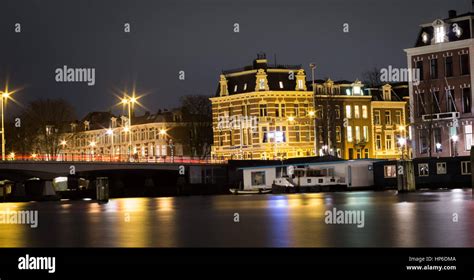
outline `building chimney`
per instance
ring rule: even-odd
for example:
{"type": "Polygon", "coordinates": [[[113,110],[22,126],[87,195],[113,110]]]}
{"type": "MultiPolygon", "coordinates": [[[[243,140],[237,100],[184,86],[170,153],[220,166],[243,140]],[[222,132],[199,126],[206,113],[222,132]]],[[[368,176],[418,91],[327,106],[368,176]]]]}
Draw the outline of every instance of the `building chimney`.
{"type": "MultiPolygon", "coordinates": [[[[456,17],[457,13],[456,10],[449,10],[448,13],[449,18],[453,18],[456,17]]],[[[474,2],[474,0],[473,0],[473,4],[474,2]]]]}

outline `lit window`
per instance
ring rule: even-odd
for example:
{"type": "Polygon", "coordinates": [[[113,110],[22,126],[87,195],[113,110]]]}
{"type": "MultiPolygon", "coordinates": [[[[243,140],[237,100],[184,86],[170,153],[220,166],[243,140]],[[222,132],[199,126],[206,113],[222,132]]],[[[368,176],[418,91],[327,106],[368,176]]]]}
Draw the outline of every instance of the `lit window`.
{"type": "Polygon", "coordinates": [[[353,141],[352,134],[352,128],[351,126],[347,126],[347,140],[348,142],[352,142],[353,141]]]}
{"type": "Polygon", "coordinates": [[[236,84],[234,87],[234,92],[237,92],[238,86],[236,84]]]}
{"type": "Polygon", "coordinates": [[[395,178],[396,176],[396,165],[388,165],[384,166],[384,178],[395,178]]]}
{"type": "Polygon", "coordinates": [[[424,44],[428,43],[429,37],[427,33],[425,32],[423,32],[422,35],[422,39],[423,43],[426,43],[424,44]]]}
{"type": "Polygon", "coordinates": [[[356,105],[354,107],[354,118],[360,118],[360,114],[359,107],[360,106],[356,105]]]}
{"type": "Polygon", "coordinates": [[[303,89],[304,88],[303,85],[303,80],[298,80],[298,87],[299,89],[303,89]]]}
{"type": "Polygon", "coordinates": [[[243,90],[245,91],[247,88],[247,83],[245,83],[244,86],[243,90]]]}
{"type": "Polygon", "coordinates": [[[380,112],[381,111],[377,110],[375,111],[374,112],[374,124],[376,125],[380,125],[380,112]]]}
{"type": "Polygon", "coordinates": [[[280,89],[283,89],[283,82],[281,81],[279,81],[279,85],[280,89]]]}
{"type": "Polygon", "coordinates": [[[264,90],[265,88],[265,80],[264,79],[260,79],[259,82],[259,88],[260,90],[264,90]]]}
{"type": "Polygon", "coordinates": [[[356,142],[359,142],[360,140],[360,128],[359,126],[355,126],[355,136],[356,142]]]}
{"type": "Polygon", "coordinates": [[[419,164],[418,165],[418,172],[419,176],[429,176],[429,168],[428,163],[421,163],[419,164]]]}
{"type": "Polygon", "coordinates": [[[350,89],[346,89],[346,95],[351,95],[351,90],[350,89]]]}
{"type": "Polygon", "coordinates": [[[354,86],[353,89],[354,94],[356,95],[360,95],[361,93],[361,88],[358,86],[354,86]]]}
{"type": "Polygon", "coordinates": [[[435,27],[435,43],[440,43],[444,42],[445,34],[445,29],[443,25],[440,25],[435,27]]]}
{"type": "Polygon", "coordinates": [[[369,138],[368,127],[369,126],[363,126],[363,139],[366,143],[367,142],[369,138]]]}
{"type": "Polygon", "coordinates": [[[364,105],[362,107],[362,118],[367,119],[368,117],[368,112],[367,107],[368,106],[364,105]]]}
{"type": "Polygon", "coordinates": [[[351,118],[351,114],[352,116],[351,111],[351,107],[350,105],[346,105],[346,118],[351,118]]]}
{"type": "Polygon", "coordinates": [[[437,174],[445,174],[447,173],[446,170],[447,172],[446,167],[446,162],[438,162],[437,165],[437,174]]]}
{"type": "Polygon", "coordinates": [[[467,151],[471,150],[472,140],[472,125],[466,125],[464,126],[465,144],[465,148],[467,151]]]}

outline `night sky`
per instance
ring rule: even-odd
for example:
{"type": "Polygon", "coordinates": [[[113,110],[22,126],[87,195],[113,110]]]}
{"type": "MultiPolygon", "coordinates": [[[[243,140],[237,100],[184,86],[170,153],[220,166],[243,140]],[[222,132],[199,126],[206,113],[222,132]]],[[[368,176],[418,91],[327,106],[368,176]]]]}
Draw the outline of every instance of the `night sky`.
{"type": "MultiPolygon", "coordinates": [[[[135,82],[138,93],[150,93],[141,100],[150,111],[178,106],[180,96],[191,94],[214,95],[221,70],[249,65],[259,52],[265,52],[271,64],[276,53],[278,64],[301,64],[308,70],[310,61],[317,64],[316,78],[347,79],[362,79],[362,73],[375,67],[406,67],[406,56],[402,49],[414,46],[420,24],[430,22],[437,18],[446,18],[450,9],[455,9],[460,14],[471,10],[471,0],[327,0],[323,1],[295,0],[223,0],[201,1],[184,0],[148,1],[116,0],[89,1],[1,0],[0,5],[0,88],[8,75],[12,88],[25,87],[14,96],[23,105],[39,97],[64,98],[74,105],[80,118],[90,111],[108,111],[119,101],[113,94],[118,89],[131,88],[135,82]],[[71,67],[92,67],[96,69],[96,85],[88,87],[86,83],[56,83],[55,69],[64,65],[71,67]],[[185,70],[185,81],[180,81],[177,75],[180,70],[185,70]],[[131,33],[125,33],[123,25],[127,22],[131,24],[131,33]],[[14,33],[15,23],[21,23],[22,33],[14,33]],[[343,33],[343,23],[350,23],[350,33],[343,33]],[[234,23],[240,23],[240,33],[234,33],[234,23]]],[[[14,117],[20,109],[18,105],[8,104],[8,117],[14,117]]]]}

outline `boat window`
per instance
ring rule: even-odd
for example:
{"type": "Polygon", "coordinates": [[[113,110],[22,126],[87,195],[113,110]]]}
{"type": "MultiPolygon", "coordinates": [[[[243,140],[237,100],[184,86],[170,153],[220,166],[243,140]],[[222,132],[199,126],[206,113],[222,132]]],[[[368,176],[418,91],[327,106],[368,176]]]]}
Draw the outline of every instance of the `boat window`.
{"type": "Polygon", "coordinates": [[[318,178],[318,183],[323,183],[323,179],[321,177],[319,180],[318,178]]]}
{"type": "Polygon", "coordinates": [[[258,171],[256,172],[251,172],[251,178],[252,186],[256,186],[265,185],[265,171],[258,171]]]}

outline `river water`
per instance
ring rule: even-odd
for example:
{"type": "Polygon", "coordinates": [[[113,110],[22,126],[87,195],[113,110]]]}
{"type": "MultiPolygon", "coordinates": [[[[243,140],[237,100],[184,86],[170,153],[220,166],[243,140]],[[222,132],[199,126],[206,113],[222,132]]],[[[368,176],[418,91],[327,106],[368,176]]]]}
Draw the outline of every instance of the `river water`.
{"type": "Polygon", "coordinates": [[[76,201],[9,203],[0,203],[0,214],[11,215],[17,211],[38,211],[37,228],[23,224],[0,224],[0,247],[232,247],[432,247],[474,247],[474,203],[470,189],[456,189],[452,190],[399,194],[395,191],[375,192],[371,191],[280,195],[234,195],[113,199],[101,205],[93,201],[76,201]],[[338,210],[355,211],[365,219],[350,223],[328,223],[328,211],[335,214],[338,210]]]}

